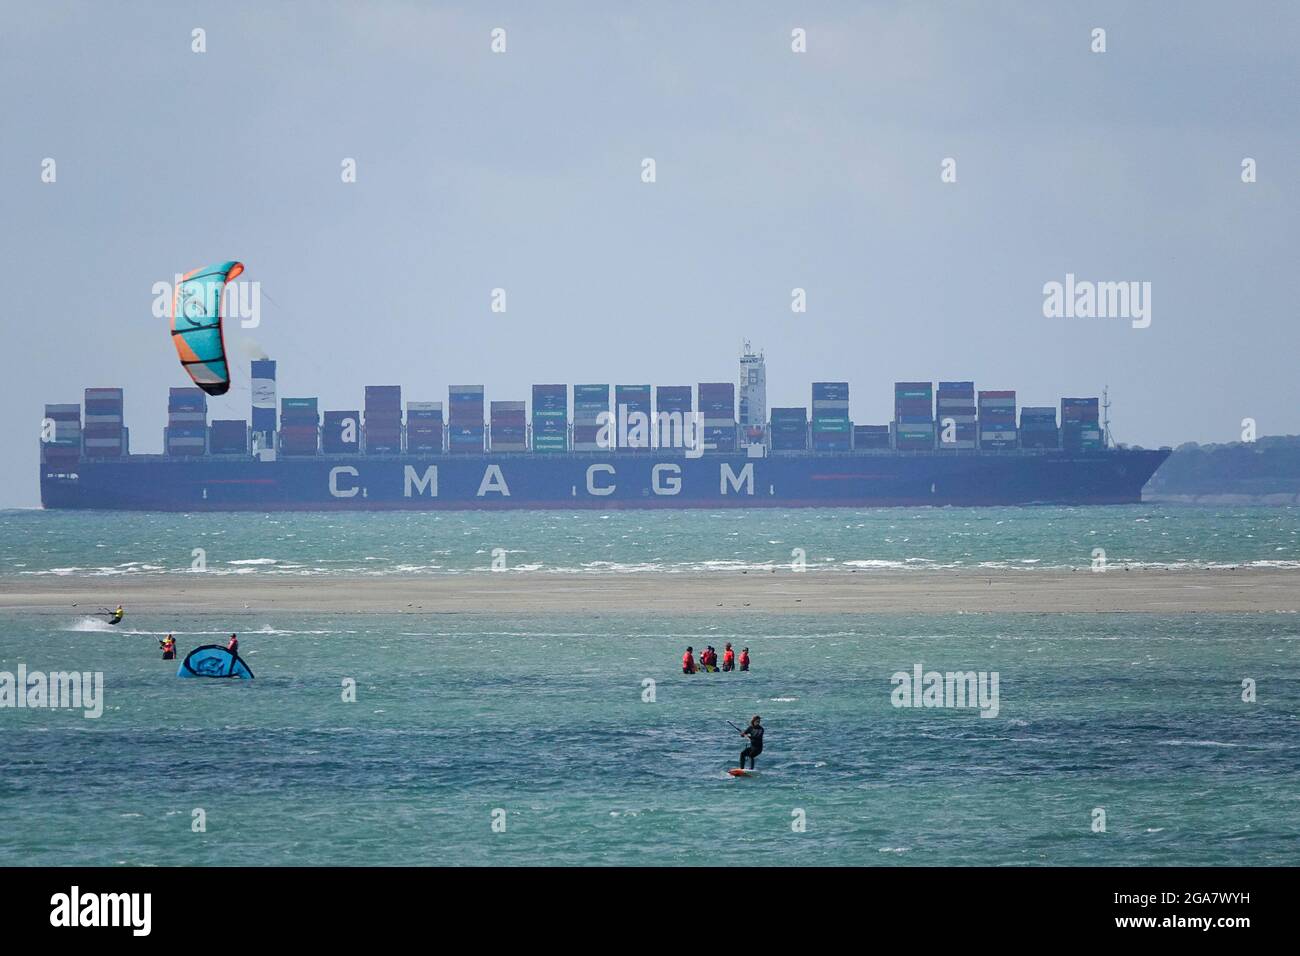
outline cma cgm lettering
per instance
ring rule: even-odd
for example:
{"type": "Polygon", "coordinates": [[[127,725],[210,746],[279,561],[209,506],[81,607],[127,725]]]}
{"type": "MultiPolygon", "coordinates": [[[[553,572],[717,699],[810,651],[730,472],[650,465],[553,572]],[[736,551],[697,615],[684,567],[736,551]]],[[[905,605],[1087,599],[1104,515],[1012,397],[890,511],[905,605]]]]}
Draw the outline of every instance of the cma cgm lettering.
{"type": "MultiPolygon", "coordinates": [[[[462,497],[479,476],[472,497],[481,500],[505,500],[513,497],[509,470],[518,475],[516,485],[529,484],[528,492],[536,494],[524,463],[490,462],[472,466],[467,462],[443,462],[434,463],[402,463],[400,495],[405,499],[440,500],[448,484],[445,478],[440,482],[440,473],[454,476],[454,502],[462,497]]],[[[585,496],[603,498],[620,496],[620,467],[643,496],[646,492],[657,497],[681,496],[687,487],[685,462],[660,461],[653,464],[594,462],[572,472],[576,480],[567,490],[569,499],[585,496]]],[[[327,476],[328,494],[335,499],[351,499],[360,496],[380,502],[392,492],[393,471],[360,465],[337,465],[330,468],[327,476]]],[[[716,475],[716,492],[718,497],[755,494],[755,461],[722,461],[697,470],[689,478],[695,480],[716,475]]],[[[556,486],[556,499],[563,499],[564,488],[556,486]]]]}
{"type": "Polygon", "coordinates": [[[42,498],[46,507],[179,511],[578,509],[1032,504],[1037,503],[1122,503],[1140,501],[1142,486],[1169,453],[1165,451],[1117,450],[1102,453],[1054,449],[1042,452],[1001,454],[895,453],[776,454],[756,459],[736,453],[690,457],[683,453],[618,451],[599,454],[384,456],[289,456],[270,461],[235,456],[90,458],[42,466],[42,498]]]}

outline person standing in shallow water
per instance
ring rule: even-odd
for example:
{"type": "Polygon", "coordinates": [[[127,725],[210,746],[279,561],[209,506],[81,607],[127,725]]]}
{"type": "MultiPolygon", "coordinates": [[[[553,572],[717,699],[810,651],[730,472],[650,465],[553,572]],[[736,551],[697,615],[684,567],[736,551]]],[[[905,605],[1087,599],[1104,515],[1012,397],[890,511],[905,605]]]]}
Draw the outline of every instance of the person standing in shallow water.
{"type": "Polygon", "coordinates": [[[743,647],[739,659],[739,669],[742,671],[749,671],[750,659],[748,647],[743,647]]]}
{"type": "Polygon", "coordinates": [[[692,646],[688,646],[682,658],[682,670],[683,674],[692,674],[696,673],[696,668],[692,646]]]}
{"type": "Polygon", "coordinates": [[[735,667],[735,653],[730,642],[725,645],[722,661],[722,671],[727,672],[733,671],[735,667]]]}

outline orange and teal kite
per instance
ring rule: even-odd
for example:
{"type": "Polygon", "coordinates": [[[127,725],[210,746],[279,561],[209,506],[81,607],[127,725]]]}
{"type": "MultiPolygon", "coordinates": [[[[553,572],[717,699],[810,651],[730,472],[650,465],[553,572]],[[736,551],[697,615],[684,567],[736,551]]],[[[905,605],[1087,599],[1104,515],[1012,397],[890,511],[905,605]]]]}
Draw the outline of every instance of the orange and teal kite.
{"type": "Polygon", "coordinates": [[[244,268],[241,262],[230,261],[192,271],[181,278],[174,293],[171,334],[181,363],[195,383],[205,392],[212,395],[222,395],[230,388],[230,377],[222,326],[223,292],[227,283],[239,276],[244,268]]]}

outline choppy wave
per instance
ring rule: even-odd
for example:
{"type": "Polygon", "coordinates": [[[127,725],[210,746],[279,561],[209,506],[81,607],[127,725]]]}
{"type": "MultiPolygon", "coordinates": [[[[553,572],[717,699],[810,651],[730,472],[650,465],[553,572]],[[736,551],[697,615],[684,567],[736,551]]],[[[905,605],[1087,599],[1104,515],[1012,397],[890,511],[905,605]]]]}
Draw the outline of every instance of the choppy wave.
{"type": "Polygon", "coordinates": [[[505,573],[611,575],[639,573],[778,575],[798,570],[814,573],[903,574],[934,571],[994,572],[1090,571],[1096,548],[1104,552],[1107,572],[1259,569],[1300,570],[1300,508],[1192,508],[1139,505],[1061,508],[771,510],[724,512],[503,512],[228,515],[117,514],[29,511],[0,511],[0,574],[100,578],[154,574],[399,576],[491,573],[492,555],[506,554],[505,573]],[[191,553],[198,546],[206,551],[206,569],[192,568],[191,553]]]}

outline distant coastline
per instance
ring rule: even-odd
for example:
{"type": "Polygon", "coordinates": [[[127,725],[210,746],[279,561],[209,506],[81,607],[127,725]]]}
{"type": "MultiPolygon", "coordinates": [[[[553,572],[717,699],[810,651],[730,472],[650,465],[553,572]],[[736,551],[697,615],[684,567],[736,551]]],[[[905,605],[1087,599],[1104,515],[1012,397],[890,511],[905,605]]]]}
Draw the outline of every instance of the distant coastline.
{"type": "Polygon", "coordinates": [[[1204,445],[1189,443],[1179,446],[1160,467],[1144,488],[1143,501],[1153,503],[1234,506],[1252,505],[1285,506],[1300,504],[1300,436],[1265,436],[1255,441],[1204,445]]]}

